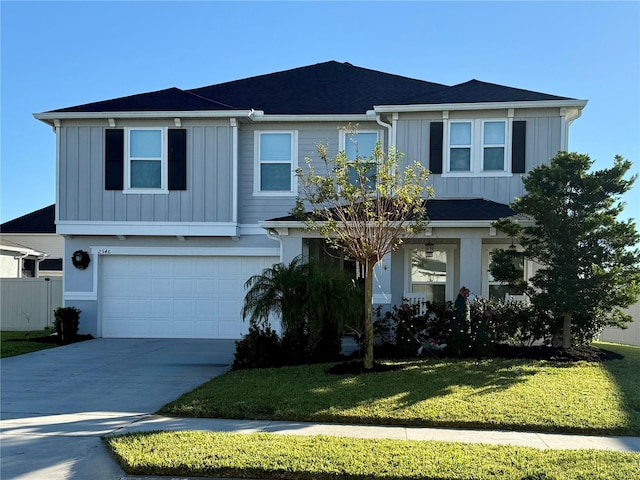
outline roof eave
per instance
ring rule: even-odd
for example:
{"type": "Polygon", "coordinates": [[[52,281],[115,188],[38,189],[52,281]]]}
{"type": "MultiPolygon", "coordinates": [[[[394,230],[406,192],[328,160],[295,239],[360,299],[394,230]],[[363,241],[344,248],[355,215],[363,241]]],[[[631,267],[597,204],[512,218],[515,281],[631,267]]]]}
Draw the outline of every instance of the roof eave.
{"type": "MultiPolygon", "coordinates": [[[[482,228],[491,227],[496,220],[435,220],[427,222],[429,227],[434,227],[449,228],[453,227],[458,228],[482,228]]],[[[257,223],[261,228],[268,229],[288,228],[291,229],[305,229],[309,226],[304,222],[298,221],[285,221],[280,220],[276,221],[264,221],[257,223]]]]}
{"type": "Polygon", "coordinates": [[[384,105],[374,106],[374,112],[379,113],[410,112],[414,112],[454,110],[484,110],[507,109],[540,108],[576,108],[581,109],[585,107],[588,101],[586,100],[567,99],[567,100],[520,101],[512,102],[484,102],[462,103],[421,104],[399,105],[384,105]]]}
{"type": "Polygon", "coordinates": [[[370,110],[363,114],[265,114],[261,111],[251,116],[251,120],[255,122],[337,122],[360,121],[376,121],[376,113],[370,110]]]}
{"type": "Polygon", "coordinates": [[[100,119],[148,119],[199,118],[250,118],[254,115],[260,113],[253,110],[195,110],[191,111],[130,111],[108,112],[46,112],[32,114],[35,118],[53,127],[57,121],[89,119],[89,120],[100,119]]]}

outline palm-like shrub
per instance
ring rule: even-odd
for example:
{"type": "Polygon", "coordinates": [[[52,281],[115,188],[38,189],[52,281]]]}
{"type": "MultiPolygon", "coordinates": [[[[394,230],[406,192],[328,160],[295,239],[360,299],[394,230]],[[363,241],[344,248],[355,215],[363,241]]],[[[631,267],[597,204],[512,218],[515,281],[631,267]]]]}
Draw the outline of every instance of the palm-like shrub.
{"type": "Polygon", "coordinates": [[[290,363],[296,363],[306,360],[328,360],[334,358],[339,353],[343,326],[345,322],[360,305],[359,291],[346,273],[314,260],[306,261],[301,257],[297,257],[288,265],[279,263],[248,279],[245,284],[246,290],[242,311],[243,318],[266,331],[270,328],[270,318],[276,317],[280,322],[282,329],[282,346],[290,363]]]}

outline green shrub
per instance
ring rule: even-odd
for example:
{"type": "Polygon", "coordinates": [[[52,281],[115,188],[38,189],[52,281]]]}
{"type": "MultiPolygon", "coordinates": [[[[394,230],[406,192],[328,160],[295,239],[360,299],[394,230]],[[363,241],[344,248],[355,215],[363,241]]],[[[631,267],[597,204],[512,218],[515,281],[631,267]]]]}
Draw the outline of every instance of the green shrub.
{"type": "Polygon", "coordinates": [[[448,338],[452,313],[451,302],[443,303],[427,302],[423,305],[414,304],[410,305],[404,302],[401,306],[394,305],[390,311],[383,312],[380,306],[375,310],[374,331],[376,339],[376,345],[380,355],[392,358],[404,358],[416,356],[419,348],[423,342],[438,344],[445,344],[448,338]],[[423,315],[419,313],[422,306],[426,307],[427,314],[423,315]]]}
{"type": "Polygon", "coordinates": [[[79,327],[79,321],[81,310],[74,307],[59,307],[54,310],[54,327],[59,339],[61,343],[72,340],[76,337],[79,327]]]}
{"type": "Polygon", "coordinates": [[[254,368],[265,368],[279,366],[282,364],[280,340],[276,332],[267,324],[259,324],[252,322],[246,335],[240,340],[236,341],[236,350],[234,356],[234,361],[231,368],[235,370],[239,369],[254,368]]]}

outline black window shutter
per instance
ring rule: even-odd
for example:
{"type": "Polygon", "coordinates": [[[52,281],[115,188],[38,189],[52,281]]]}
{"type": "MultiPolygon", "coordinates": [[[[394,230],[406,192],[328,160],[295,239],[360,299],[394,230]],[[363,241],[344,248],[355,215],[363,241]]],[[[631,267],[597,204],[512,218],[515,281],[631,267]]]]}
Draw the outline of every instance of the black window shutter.
{"type": "Polygon", "coordinates": [[[187,190],[186,180],[187,176],[186,172],[187,168],[186,141],[186,129],[168,129],[168,186],[169,190],[187,190]]]}
{"type": "Polygon", "coordinates": [[[443,154],[443,122],[430,122],[430,152],[429,169],[434,174],[442,174],[443,154]]]}
{"type": "Polygon", "coordinates": [[[525,163],[526,129],[526,121],[513,121],[512,140],[512,173],[525,173],[525,163]]]}
{"type": "Polygon", "coordinates": [[[124,158],[124,129],[105,129],[105,190],[123,190],[124,158]]]}

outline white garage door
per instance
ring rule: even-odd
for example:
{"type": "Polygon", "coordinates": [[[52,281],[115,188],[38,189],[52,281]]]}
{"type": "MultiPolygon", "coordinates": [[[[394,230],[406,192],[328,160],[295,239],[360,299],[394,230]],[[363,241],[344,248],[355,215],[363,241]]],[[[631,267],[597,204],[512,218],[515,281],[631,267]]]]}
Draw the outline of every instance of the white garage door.
{"type": "Polygon", "coordinates": [[[244,284],[247,279],[278,261],[277,257],[206,257],[174,256],[103,256],[101,265],[102,337],[154,338],[238,338],[248,330],[248,323],[242,321],[241,310],[245,291],[244,284]]]}

